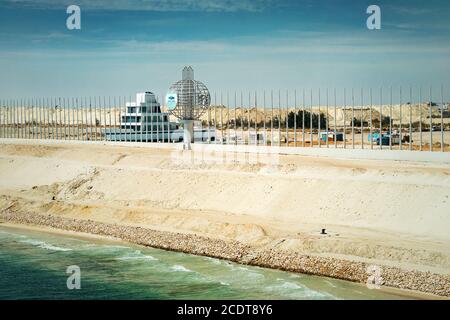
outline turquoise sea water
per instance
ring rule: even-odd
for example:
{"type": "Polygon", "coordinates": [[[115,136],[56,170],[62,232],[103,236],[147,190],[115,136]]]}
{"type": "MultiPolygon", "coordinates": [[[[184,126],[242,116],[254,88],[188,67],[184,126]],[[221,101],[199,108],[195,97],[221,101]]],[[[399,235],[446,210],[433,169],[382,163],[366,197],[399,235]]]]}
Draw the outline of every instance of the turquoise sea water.
{"type": "Polygon", "coordinates": [[[221,260],[143,247],[121,242],[57,235],[49,233],[9,228],[0,226],[0,299],[399,299],[403,297],[377,290],[370,290],[363,285],[338,280],[241,265],[221,260]],[[67,290],[67,266],[78,265],[81,271],[81,290],[67,290]]]}

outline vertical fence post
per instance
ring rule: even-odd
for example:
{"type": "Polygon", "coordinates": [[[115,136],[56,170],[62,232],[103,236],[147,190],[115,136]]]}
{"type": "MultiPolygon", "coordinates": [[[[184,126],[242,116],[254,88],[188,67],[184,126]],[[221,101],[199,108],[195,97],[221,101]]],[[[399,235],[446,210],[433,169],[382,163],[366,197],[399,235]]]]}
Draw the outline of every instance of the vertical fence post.
{"type": "Polygon", "coordinates": [[[4,132],[5,132],[4,136],[5,138],[9,138],[9,129],[10,115],[9,117],[10,110],[9,105],[10,107],[10,102],[9,100],[5,100],[4,102],[5,106],[5,125],[4,132]]]}
{"type": "Polygon", "coordinates": [[[84,141],[84,125],[83,106],[83,99],[82,97],[78,97],[77,100],[79,119],[79,137],[81,141],[84,141]]]}
{"type": "Polygon", "coordinates": [[[57,98],[55,97],[53,97],[51,101],[52,115],[53,124],[54,132],[54,139],[57,140],[59,139],[58,132],[58,125],[57,102],[57,98]]]}
{"type": "Polygon", "coordinates": [[[5,119],[5,138],[10,138],[10,132],[9,128],[10,122],[10,100],[6,100],[4,101],[6,110],[4,111],[6,112],[5,119]]]}
{"type": "Polygon", "coordinates": [[[29,140],[31,137],[32,132],[35,132],[36,138],[36,139],[40,139],[40,133],[39,112],[39,108],[37,99],[33,98],[31,98],[31,104],[35,111],[35,120],[31,115],[30,117],[29,108],[28,106],[25,110],[25,129],[26,127],[25,135],[29,140]]]}
{"type": "Polygon", "coordinates": [[[443,85],[441,85],[441,114],[440,112],[441,120],[441,152],[443,152],[445,151],[444,146],[444,110],[444,106],[443,89],[443,85]]]}
{"type": "Polygon", "coordinates": [[[54,139],[57,140],[59,139],[58,130],[58,116],[57,112],[58,110],[58,98],[54,97],[51,102],[52,111],[53,111],[52,117],[54,130],[55,132],[54,139]]]}
{"type": "Polygon", "coordinates": [[[14,138],[14,129],[13,131],[14,125],[13,120],[14,106],[14,102],[11,98],[9,101],[9,124],[8,126],[9,138],[14,138]]]}
{"type": "MultiPolygon", "coordinates": [[[[209,105],[207,110],[208,114],[207,122],[208,138],[208,144],[211,144],[211,105],[209,105]]],[[[236,106],[236,91],[235,93],[235,108],[236,106]]]]}
{"type": "Polygon", "coordinates": [[[383,148],[383,96],[382,87],[380,87],[380,129],[379,136],[380,150],[384,149],[383,148]]]}
{"type": "Polygon", "coordinates": [[[273,146],[273,141],[274,137],[273,132],[274,127],[273,123],[274,117],[274,103],[273,94],[273,90],[271,90],[271,146],[273,146]]]}
{"type": "Polygon", "coordinates": [[[346,88],[344,88],[344,96],[343,113],[343,133],[344,131],[343,139],[344,149],[346,149],[347,143],[347,137],[346,132],[347,134],[346,121],[346,111],[347,107],[346,88]]]}
{"type": "Polygon", "coordinates": [[[48,135],[48,139],[51,140],[54,138],[53,131],[54,131],[53,127],[51,111],[51,98],[49,98],[47,97],[45,101],[46,110],[47,116],[47,123],[48,129],[47,127],[48,135]]]}
{"type": "Polygon", "coordinates": [[[245,126],[244,128],[245,122],[245,113],[244,102],[243,93],[241,90],[240,95],[240,102],[241,108],[240,106],[241,111],[240,114],[241,118],[240,123],[241,121],[241,134],[242,144],[244,145],[246,144],[245,137],[245,126]]]}
{"type": "Polygon", "coordinates": [[[57,98],[55,96],[53,101],[52,99],[52,106],[54,118],[55,137],[55,140],[57,140],[59,139],[58,122],[58,107],[59,109],[58,102],[57,98]]]}
{"type": "MultiPolygon", "coordinates": [[[[38,105],[39,107],[39,124],[40,130],[39,130],[41,138],[42,139],[47,139],[46,135],[45,134],[45,118],[44,105],[41,98],[35,100],[38,105]]],[[[29,132],[28,135],[29,137],[29,132]]]]}
{"type": "MultiPolygon", "coordinates": [[[[125,122],[124,120],[125,126],[125,133],[124,138],[125,136],[125,141],[128,141],[128,130],[130,126],[129,125],[129,118],[127,104],[126,100],[127,100],[126,96],[124,96],[125,112],[124,116],[125,118],[125,122]]],[[[153,119],[154,121],[153,115],[155,106],[153,104],[153,100],[151,104],[152,108],[152,114],[151,127],[152,125],[151,132],[151,137],[153,143],[153,125],[154,127],[153,119]]]]}
{"type": "MultiPolygon", "coordinates": [[[[30,107],[31,104],[32,113],[31,114],[31,119],[33,119],[34,106],[33,101],[29,98],[23,101],[25,102],[22,105],[22,137],[26,139],[28,138],[28,133],[27,129],[28,129],[27,123],[27,119],[28,118],[29,118],[30,113],[28,112],[30,107]],[[28,116],[29,117],[27,117],[27,112],[28,114],[28,116]]],[[[33,137],[35,132],[33,130],[33,137]]]]}
{"type": "Polygon", "coordinates": [[[1,138],[5,138],[4,133],[5,112],[6,110],[4,104],[4,99],[0,100],[0,136],[1,138]]]}
{"type": "Polygon", "coordinates": [[[97,117],[97,97],[95,96],[93,96],[93,102],[94,120],[94,138],[93,136],[94,141],[98,141],[98,134],[97,117]]]}
{"type": "Polygon", "coordinates": [[[0,102],[0,123],[1,127],[0,129],[1,137],[4,138],[5,138],[5,123],[6,109],[5,104],[3,98],[0,102]]]}
{"type": "Polygon", "coordinates": [[[47,139],[46,122],[45,105],[45,99],[43,98],[39,98],[40,111],[42,119],[41,123],[42,129],[42,139],[47,139]]]}
{"type": "Polygon", "coordinates": [[[16,101],[16,112],[17,118],[16,116],[17,132],[17,138],[20,139],[21,132],[20,131],[20,120],[21,102],[18,98],[16,101]]]}
{"type": "Polygon", "coordinates": [[[235,90],[234,95],[234,127],[235,143],[237,146],[238,141],[237,126],[237,93],[235,90]]]}
{"type": "Polygon", "coordinates": [[[310,95],[310,147],[313,147],[313,92],[311,88],[310,95]]]}
{"type": "MultiPolygon", "coordinates": [[[[150,122],[151,126],[150,131],[150,141],[153,142],[154,140],[154,125],[155,115],[154,117],[155,112],[155,108],[157,107],[152,100],[150,106],[151,104],[150,122]]],[[[126,119],[128,118],[127,113],[126,98],[124,98],[125,110],[125,123],[129,122],[126,119]]],[[[125,127],[125,141],[127,141],[127,124],[125,127]]]]}
{"type": "Polygon", "coordinates": [[[326,92],[326,147],[329,148],[329,91],[327,87],[326,92]]]}
{"type": "Polygon", "coordinates": [[[318,92],[318,145],[320,149],[321,147],[321,139],[320,135],[321,129],[321,111],[320,107],[321,99],[321,91],[319,87],[318,92]]]}
{"type": "Polygon", "coordinates": [[[219,141],[217,134],[218,136],[217,119],[217,114],[216,110],[217,104],[217,95],[215,91],[214,94],[214,110],[213,108],[214,114],[214,128],[216,137],[215,138],[215,144],[218,144],[218,139],[219,141]]]}
{"type": "Polygon", "coordinates": [[[10,109],[11,113],[10,119],[11,121],[11,138],[16,138],[15,129],[15,114],[16,110],[15,105],[16,104],[15,99],[11,99],[11,105],[10,109]]]}
{"type": "Polygon", "coordinates": [[[3,131],[3,138],[8,138],[8,123],[9,105],[8,100],[3,100],[2,105],[3,103],[3,124],[4,122],[3,131]]]}
{"type": "MultiPolygon", "coordinates": [[[[118,130],[117,125],[117,97],[115,96],[113,97],[114,105],[114,116],[113,114],[114,120],[114,141],[117,142],[117,137],[118,133],[120,136],[120,130],[118,130]]],[[[148,139],[147,128],[147,116],[148,112],[147,108],[147,104],[146,103],[145,116],[145,121],[143,121],[141,126],[144,128],[144,123],[145,125],[145,129],[146,143],[148,139]]],[[[120,95],[119,98],[119,126],[120,124],[120,116],[121,112],[120,105],[120,95]]]]}
{"type": "Polygon", "coordinates": [[[45,139],[50,139],[50,131],[49,122],[48,103],[48,98],[44,98],[44,96],[41,101],[42,105],[42,111],[44,120],[43,123],[44,127],[44,131],[45,139]]]}
{"type": "MultiPolygon", "coordinates": [[[[24,107],[25,109],[24,115],[25,117],[25,138],[28,139],[30,138],[30,112],[29,103],[26,103],[24,107]]],[[[39,102],[39,100],[35,98],[30,99],[35,106],[38,113],[38,120],[37,118],[38,124],[38,138],[42,140],[42,136],[41,129],[42,129],[41,122],[41,110],[39,102]]]]}
{"type": "Polygon", "coordinates": [[[400,121],[399,126],[399,140],[400,138],[399,145],[399,149],[402,150],[403,148],[403,139],[402,117],[403,119],[402,112],[402,87],[400,87],[400,97],[399,114],[400,121]]]}
{"type": "Polygon", "coordinates": [[[16,133],[16,107],[17,103],[15,99],[12,102],[12,136],[13,138],[17,138],[16,133]]]}
{"type": "Polygon", "coordinates": [[[430,152],[433,152],[433,129],[432,110],[432,87],[430,87],[430,101],[429,103],[430,109],[429,113],[430,117],[430,131],[429,129],[430,137],[430,152]]]}
{"type": "Polygon", "coordinates": [[[3,99],[1,100],[0,101],[0,136],[1,138],[5,138],[4,133],[4,127],[5,117],[4,119],[5,114],[5,110],[4,103],[3,99]]]}
{"type": "Polygon", "coordinates": [[[8,116],[9,120],[8,123],[8,135],[10,139],[14,138],[14,101],[11,99],[9,99],[8,104],[8,116]]]}
{"type": "Polygon", "coordinates": [[[67,115],[68,119],[67,123],[68,129],[68,140],[71,140],[71,110],[70,105],[69,98],[65,98],[65,105],[67,102],[67,115]]]}
{"type": "MultiPolygon", "coordinates": [[[[30,129],[31,125],[30,116],[30,99],[27,99],[27,101],[24,106],[24,117],[25,123],[24,121],[25,129],[25,138],[28,139],[30,138],[30,129]]],[[[38,113],[38,115],[40,115],[40,111],[39,104],[38,100],[34,98],[31,98],[31,103],[36,106],[36,110],[38,113]]],[[[38,130],[38,137],[41,138],[40,130],[41,126],[39,121],[38,130]]]]}
{"type": "Polygon", "coordinates": [[[66,98],[63,98],[63,120],[64,136],[64,140],[68,139],[67,138],[66,117],[66,98]]]}
{"type": "Polygon", "coordinates": [[[336,150],[337,148],[337,97],[336,88],[334,88],[334,144],[336,150]]]}
{"type": "Polygon", "coordinates": [[[20,138],[20,134],[19,117],[19,107],[20,103],[18,99],[16,100],[15,101],[15,118],[16,134],[16,138],[20,138]]]}
{"type": "Polygon", "coordinates": [[[55,129],[53,126],[52,102],[52,98],[46,98],[45,101],[45,103],[47,111],[48,132],[48,134],[49,140],[53,140],[55,138],[55,134],[54,133],[55,129]]]}
{"type": "MultiPolygon", "coordinates": [[[[88,120],[89,130],[89,135],[87,140],[91,141],[93,138],[93,130],[92,113],[92,97],[89,97],[89,109],[88,107],[86,111],[89,112],[89,122],[88,120]]],[[[86,114],[86,118],[88,115],[88,114],[86,114]]]]}
{"type": "Polygon", "coordinates": [[[61,97],[59,97],[57,103],[56,101],[57,108],[55,108],[56,114],[56,122],[57,126],[56,127],[59,132],[57,135],[58,139],[61,140],[62,140],[62,128],[61,123],[62,119],[61,108],[62,108],[61,97]],[[58,120],[58,114],[59,116],[59,123],[58,120]]]}
{"type": "Polygon", "coordinates": [[[79,124],[80,129],[79,132],[79,136],[81,141],[84,141],[84,125],[83,106],[83,99],[84,98],[81,97],[77,98],[77,106],[79,103],[78,110],[80,123],[79,124]]]}
{"type": "Polygon", "coordinates": [[[354,89],[353,87],[351,90],[352,100],[352,104],[351,119],[351,123],[352,141],[352,149],[355,149],[355,134],[354,125],[355,115],[354,110],[355,106],[354,89]]]}
{"type": "Polygon", "coordinates": [[[266,92],[264,89],[263,94],[263,112],[264,118],[263,122],[264,134],[264,146],[267,146],[267,128],[266,119],[267,121],[266,112],[266,92]]]}
{"type": "Polygon", "coordinates": [[[20,104],[20,130],[22,139],[26,138],[25,137],[25,133],[26,133],[24,129],[24,106],[27,104],[29,104],[29,99],[21,99],[20,104]]]}
{"type": "Polygon", "coordinates": [[[289,94],[287,89],[286,94],[286,107],[285,122],[286,140],[286,147],[289,147],[289,120],[288,122],[289,114],[289,98],[288,100],[289,94]]]}
{"type": "MultiPolygon", "coordinates": [[[[22,139],[24,139],[26,133],[24,129],[24,109],[25,105],[30,104],[30,99],[22,99],[20,100],[19,109],[19,118],[20,116],[19,123],[19,132],[22,139]]],[[[34,133],[33,136],[34,138],[34,133]]]]}
{"type": "MultiPolygon", "coordinates": [[[[136,119],[136,123],[140,123],[139,129],[140,135],[139,140],[142,144],[143,140],[143,116],[142,107],[141,103],[136,103],[136,111],[137,113],[139,107],[139,116],[137,114],[136,119]],[[138,122],[138,117],[139,117],[139,121],[138,122]]],[[[111,97],[109,97],[109,111],[110,109],[109,118],[109,123],[110,129],[109,127],[110,137],[110,141],[112,140],[111,137],[111,125],[112,127],[111,115],[113,111],[114,106],[111,106],[111,97]]],[[[161,115],[162,135],[162,141],[164,144],[165,140],[165,127],[164,129],[165,123],[164,114],[161,115]]],[[[161,109],[161,113],[164,112],[162,102],[159,98],[160,107],[161,109]]]]}
{"type": "Polygon", "coordinates": [[[78,99],[76,96],[74,99],[73,97],[74,107],[74,108],[76,112],[76,140],[80,140],[80,129],[79,116],[79,112],[78,99]]]}
{"type": "Polygon", "coordinates": [[[85,110],[86,130],[86,141],[88,141],[91,139],[90,135],[91,125],[89,115],[90,107],[90,103],[88,103],[88,99],[86,96],[84,100],[85,110]]]}
{"type": "Polygon", "coordinates": [[[2,138],[6,138],[6,130],[5,132],[6,124],[6,113],[7,109],[6,108],[6,104],[4,100],[2,99],[0,103],[1,103],[0,107],[1,123],[1,136],[2,138]]]}
{"type": "Polygon", "coordinates": [[[23,99],[19,99],[21,100],[18,100],[18,116],[17,120],[18,126],[18,138],[23,138],[22,122],[23,118],[23,99]]]}
{"type": "Polygon", "coordinates": [[[10,114],[11,112],[10,108],[11,104],[11,100],[7,100],[6,103],[6,134],[5,134],[7,138],[11,138],[10,134],[9,125],[10,127],[11,118],[10,114]]]}
{"type": "Polygon", "coordinates": [[[389,125],[389,149],[392,150],[392,136],[393,134],[392,127],[393,119],[392,121],[393,114],[392,116],[393,100],[393,95],[392,86],[390,89],[390,108],[389,112],[390,116],[389,125]]]}
{"type": "MultiPolygon", "coordinates": [[[[22,138],[25,139],[27,134],[26,129],[27,128],[26,126],[27,124],[25,120],[25,116],[26,110],[25,108],[27,104],[26,100],[23,100],[23,103],[21,100],[21,110],[20,115],[21,119],[20,121],[22,134],[22,138]]],[[[30,101],[30,99],[26,99],[29,101],[30,101]]]]}
{"type": "Polygon", "coordinates": [[[255,106],[255,145],[258,145],[258,109],[257,98],[257,94],[255,90],[254,102],[255,106]]]}
{"type": "Polygon", "coordinates": [[[281,146],[282,137],[281,130],[281,91],[279,88],[278,97],[278,146],[281,146]]]}
{"type": "Polygon", "coordinates": [[[412,151],[413,147],[412,130],[412,87],[410,87],[409,112],[409,151],[412,151]]]}
{"type": "Polygon", "coordinates": [[[361,88],[360,97],[360,104],[361,102],[360,110],[361,124],[360,122],[361,134],[361,149],[364,149],[364,90],[365,89],[361,88]]]}
{"type": "MultiPolygon", "coordinates": [[[[125,103],[125,100],[122,104],[122,96],[120,96],[118,97],[119,111],[119,123],[118,121],[119,129],[119,140],[117,141],[121,142],[123,141],[122,138],[122,107],[125,103]]],[[[147,143],[148,141],[148,125],[147,123],[146,129],[147,143]]],[[[147,119],[148,121],[148,116],[147,119]]],[[[97,128],[96,131],[97,133],[97,128]]],[[[148,113],[148,110],[147,111],[148,113]]],[[[150,123],[151,125],[151,122],[150,123]]]]}
{"type": "Polygon", "coordinates": [[[422,106],[423,102],[422,91],[422,87],[420,87],[419,92],[419,150],[422,151],[423,139],[423,135],[422,130],[423,132],[422,125],[422,106]]]}
{"type": "MultiPolygon", "coordinates": [[[[44,139],[46,139],[45,134],[45,128],[44,124],[45,120],[45,115],[43,107],[41,98],[35,98],[36,100],[36,104],[38,105],[39,111],[39,126],[40,128],[39,133],[41,140],[44,139]]],[[[31,122],[30,121],[30,117],[28,113],[28,139],[30,136],[30,126],[31,122]]]]}
{"type": "Polygon", "coordinates": [[[247,144],[250,145],[250,141],[251,125],[251,93],[249,90],[248,97],[248,111],[247,115],[248,119],[248,127],[247,125],[248,131],[248,139],[247,144]]]}
{"type": "MultiPolygon", "coordinates": [[[[27,105],[29,105],[25,102],[23,106],[23,136],[26,140],[27,138],[27,131],[28,127],[27,122],[28,117],[27,112],[28,114],[27,105]]],[[[36,119],[37,122],[39,119],[39,108],[37,102],[36,105],[36,110],[38,113],[36,119]]],[[[32,97],[33,103],[36,101],[32,97]]],[[[38,133],[39,134],[39,131],[38,129],[38,133]]],[[[39,129],[39,127],[37,128],[39,129]]],[[[40,136],[38,135],[38,137],[40,136]]]]}
{"type": "Polygon", "coordinates": [[[370,120],[369,118],[370,126],[369,130],[370,132],[370,148],[373,149],[373,101],[372,88],[370,88],[370,114],[369,112],[370,120]]]}
{"type": "Polygon", "coordinates": [[[27,116],[31,100],[31,104],[36,111],[36,139],[40,139],[40,135],[39,132],[40,128],[39,117],[39,106],[35,98],[30,98],[25,100],[24,99],[23,108],[23,126],[24,124],[23,138],[27,139],[28,137],[28,133],[29,127],[27,124],[27,118],[30,118],[27,116]]]}
{"type": "MultiPolygon", "coordinates": [[[[99,96],[99,106],[101,103],[100,112],[101,113],[103,113],[103,125],[101,120],[100,122],[100,126],[101,130],[103,127],[103,139],[101,140],[105,141],[107,140],[106,137],[107,126],[106,119],[106,100],[105,96],[103,96],[103,100],[101,96],[99,96]]],[[[130,123],[130,127],[131,129],[131,125],[130,123]]],[[[101,114],[100,117],[101,119],[101,114]]],[[[131,139],[130,140],[131,142],[131,139]]]]}
{"type": "MultiPolygon", "coordinates": [[[[220,119],[221,137],[221,144],[224,144],[224,137],[225,139],[224,132],[223,115],[224,104],[223,103],[223,94],[221,91],[220,96],[220,119]]],[[[250,94],[249,92],[249,96],[250,97],[250,94]]],[[[251,99],[249,98],[249,100],[251,99]]]]}
{"type": "Polygon", "coordinates": [[[306,104],[305,93],[305,89],[303,89],[302,94],[302,147],[305,147],[305,118],[306,104]]]}
{"type": "MultiPolygon", "coordinates": [[[[32,103],[36,106],[36,121],[38,125],[37,126],[37,136],[40,141],[42,139],[42,135],[41,131],[42,127],[41,118],[41,109],[39,104],[39,100],[37,98],[33,98],[31,99],[32,103]]],[[[25,108],[24,116],[25,123],[24,121],[25,127],[25,138],[29,138],[29,120],[28,103],[26,103],[24,107],[25,108]]]]}
{"type": "Polygon", "coordinates": [[[9,138],[13,138],[13,114],[14,110],[13,105],[13,101],[14,100],[10,99],[8,105],[8,119],[9,117],[8,126],[8,134],[9,138]]]}
{"type": "Polygon", "coordinates": [[[297,147],[297,90],[294,90],[294,125],[294,147],[297,147]]]}

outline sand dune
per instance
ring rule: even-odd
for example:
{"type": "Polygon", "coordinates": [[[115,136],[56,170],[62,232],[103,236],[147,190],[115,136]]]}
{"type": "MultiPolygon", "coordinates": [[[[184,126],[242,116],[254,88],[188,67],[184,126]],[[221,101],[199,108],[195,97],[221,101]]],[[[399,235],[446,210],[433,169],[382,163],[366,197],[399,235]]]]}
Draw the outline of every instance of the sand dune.
{"type": "Polygon", "coordinates": [[[19,212],[31,212],[63,217],[123,225],[144,227],[156,230],[190,234],[239,242],[257,248],[272,248],[320,257],[331,257],[354,261],[360,261],[450,276],[450,216],[449,212],[450,180],[450,168],[446,165],[384,161],[340,160],[299,156],[280,155],[273,159],[260,154],[258,160],[249,162],[245,154],[204,153],[195,155],[172,148],[139,148],[90,144],[35,144],[7,143],[3,142],[0,146],[0,210],[13,209],[19,212]],[[327,228],[327,236],[319,235],[322,228],[327,228]]]}

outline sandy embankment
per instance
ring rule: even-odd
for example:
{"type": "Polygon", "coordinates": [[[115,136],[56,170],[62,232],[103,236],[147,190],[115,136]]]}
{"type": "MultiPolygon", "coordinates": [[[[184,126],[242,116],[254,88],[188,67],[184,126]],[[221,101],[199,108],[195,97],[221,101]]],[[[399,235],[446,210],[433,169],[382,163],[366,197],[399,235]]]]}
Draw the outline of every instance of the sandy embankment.
{"type": "Polygon", "coordinates": [[[41,145],[0,144],[0,218],[17,223],[53,226],[58,228],[113,236],[141,244],[229,259],[234,261],[365,282],[367,278],[366,269],[369,265],[381,265],[384,285],[450,296],[450,215],[449,211],[450,169],[448,165],[438,165],[385,161],[335,160],[297,156],[272,157],[261,155],[249,162],[246,154],[193,154],[175,150],[71,144],[41,145]],[[320,235],[320,228],[326,228],[329,235],[320,235]]]}

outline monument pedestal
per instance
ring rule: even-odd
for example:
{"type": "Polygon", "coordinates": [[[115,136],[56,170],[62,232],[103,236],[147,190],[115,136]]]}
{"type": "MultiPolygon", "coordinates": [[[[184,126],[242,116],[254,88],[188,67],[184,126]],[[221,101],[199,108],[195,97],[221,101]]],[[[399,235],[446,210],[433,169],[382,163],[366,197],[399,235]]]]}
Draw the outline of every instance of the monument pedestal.
{"type": "Polygon", "coordinates": [[[184,146],[184,150],[191,150],[191,143],[194,143],[194,120],[184,120],[182,121],[184,129],[183,140],[184,146]]]}

